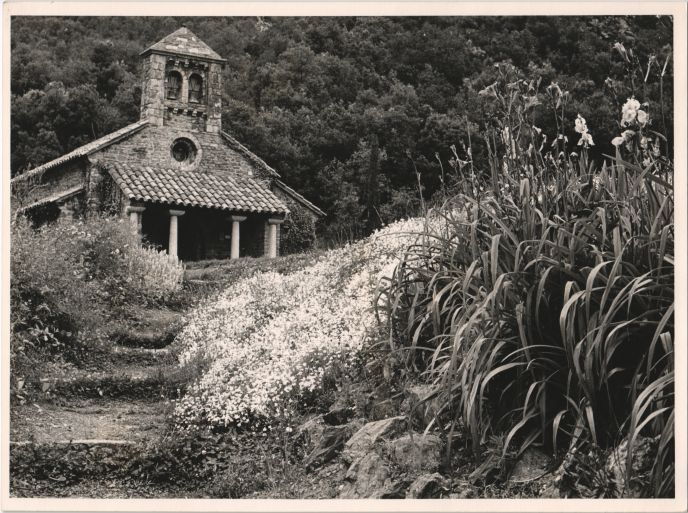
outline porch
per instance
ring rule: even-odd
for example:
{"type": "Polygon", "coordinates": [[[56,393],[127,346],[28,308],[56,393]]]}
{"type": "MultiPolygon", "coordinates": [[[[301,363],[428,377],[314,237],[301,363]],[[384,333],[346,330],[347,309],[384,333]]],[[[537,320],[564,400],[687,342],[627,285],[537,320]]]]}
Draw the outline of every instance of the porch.
{"type": "Polygon", "coordinates": [[[276,257],[279,253],[280,224],[284,221],[284,217],[262,213],[230,212],[216,209],[200,207],[180,207],[152,203],[127,206],[126,211],[132,225],[142,240],[155,246],[184,261],[191,261],[207,259],[234,259],[246,256],[255,257],[263,256],[276,257]]]}

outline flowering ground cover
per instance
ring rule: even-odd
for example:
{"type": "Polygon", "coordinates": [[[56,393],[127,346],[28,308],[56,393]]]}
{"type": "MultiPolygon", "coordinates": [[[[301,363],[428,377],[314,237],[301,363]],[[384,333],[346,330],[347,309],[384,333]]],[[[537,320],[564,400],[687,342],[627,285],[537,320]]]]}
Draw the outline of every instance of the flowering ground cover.
{"type": "Polygon", "coordinates": [[[419,219],[398,222],[380,230],[364,240],[323,254],[310,266],[289,274],[266,271],[238,281],[215,297],[203,303],[188,316],[188,323],[177,338],[182,347],[180,358],[182,365],[201,368],[199,377],[176,407],[176,421],[183,426],[203,425],[269,428],[271,423],[288,421],[299,404],[318,394],[327,371],[335,367],[343,372],[353,370],[359,362],[359,351],[380,330],[374,310],[376,290],[382,277],[391,275],[400,255],[424,223],[419,219]]]}

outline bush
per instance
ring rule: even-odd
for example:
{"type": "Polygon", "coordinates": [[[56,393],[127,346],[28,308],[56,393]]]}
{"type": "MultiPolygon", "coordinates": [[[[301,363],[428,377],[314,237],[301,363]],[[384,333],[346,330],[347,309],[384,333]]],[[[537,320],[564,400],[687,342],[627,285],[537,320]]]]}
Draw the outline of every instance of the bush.
{"type": "Polygon", "coordinates": [[[180,288],[183,266],[150,249],[141,248],[127,221],[113,218],[97,218],[86,220],[61,220],[34,230],[23,216],[12,222],[10,271],[11,295],[11,324],[12,338],[11,349],[13,376],[20,377],[22,373],[32,371],[33,364],[50,359],[69,358],[83,344],[100,340],[106,335],[108,321],[124,317],[129,309],[168,298],[180,288]]]}
{"type": "Polygon", "coordinates": [[[575,129],[580,137],[575,152],[568,153],[564,136],[555,137],[552,151],[544,150],[546,137],[529,121],[534,107],[548,100],[557,108],[559,127],[566,126],[562,107],[567,95],[554,84],[541,96],[532,82],[503,80],[482,92],[493,97],[499,115],[490,121],[483,135],[493,163],[488,170],[473,169],[470,160],[461,169],[475,174],[475,182],[460,183],[461,193],[447,201],[442,213],[452,229],[446,236],[429,236],[409,250],[386,287],[387,313],[398,339],[392,349],[406,352],[407,369],[424,372],[444,406],[444,413],[450,425],[466,425],[475,455],[481,455],[492,435],[506,437],[501,457],[517,455],[535,443],[557,456],[587,453],[588,446],[606,450],[628,439],[629,445],[626,479],[630,479],[633,442],[645,436],[660,441],[644,495],[669,496],[673,494],[674,352],[673,163],[658,149],[664,138],[652,130],[646,107],[632,98],[623,106],[621,126],[624,133],[613,141],[618,153],[602,164],[588,161],[588,147],[594,143],[583,117],[576,118],[575,129]]]}
{"type": "Polygon", "coordinates": [[[134,245],[129,250],[126,258],[129,276],[133,287],[144,298],[154,301],[164,301],[180,290],[185,270],[184,266],[176,257],[171,257],[164,251],[149,247],[134,245]]]}
{"type": "Polygon", "coordinates": [[[312,248],[315,242],[315,220],[312,215],[301,206],[290,200],[288,204],[290,212],[282,227],[282,235],[280,241],[280,254],[287,255],[303,252],[312,248]]]}

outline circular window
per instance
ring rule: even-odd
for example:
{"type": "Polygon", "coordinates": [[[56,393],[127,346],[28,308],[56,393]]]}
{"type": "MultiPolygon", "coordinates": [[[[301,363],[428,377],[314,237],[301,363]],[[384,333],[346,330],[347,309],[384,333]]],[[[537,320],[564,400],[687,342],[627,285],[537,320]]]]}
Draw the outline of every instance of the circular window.
{"type": "Polygon", "coordinates": [[[175,160],[181,163],[191,164],[195,160],[196,154],[196,148],[193,142],[186,138],[179,138],[174,141],[171,148],[172,155],[175,160]]]}

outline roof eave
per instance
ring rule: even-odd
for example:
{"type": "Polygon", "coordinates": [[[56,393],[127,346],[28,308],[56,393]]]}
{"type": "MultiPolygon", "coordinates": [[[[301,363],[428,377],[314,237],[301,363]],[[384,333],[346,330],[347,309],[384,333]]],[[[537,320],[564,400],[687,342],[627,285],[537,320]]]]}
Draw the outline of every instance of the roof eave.
{"type": "Polygon", "coordinates": [[[218,63],[223,65],[227,63],[227,60],[219,57],[213,57],[194,54],[183,52],[175,52],[164,50],[157,49],[150,47],[145,50],[139,54],[140,57],[144,57],[152,53],[169,56],[176,57],[182,56],[191,58],[195,60],[199,60],[211,62],[218,63]]]}
{"type": "Polygon", "coordinates": [[[316,214],[321,217],[327,217],[327,214],[314,204],[290,187],[280,180],[275,180],[275,185],[277,186],[290,196],[296,201],[316,214]]]}

